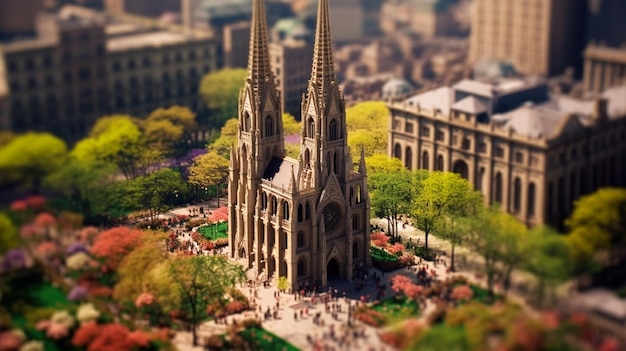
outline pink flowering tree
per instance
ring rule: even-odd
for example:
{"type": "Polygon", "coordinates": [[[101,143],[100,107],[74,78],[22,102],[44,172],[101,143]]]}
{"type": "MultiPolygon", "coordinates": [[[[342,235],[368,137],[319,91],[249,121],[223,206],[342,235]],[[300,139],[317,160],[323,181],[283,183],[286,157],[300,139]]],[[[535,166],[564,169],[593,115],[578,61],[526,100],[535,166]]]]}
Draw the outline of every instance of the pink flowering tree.
{"type": "Polygon", "coordinates": [[[383,233],[382,232],[378,232],[376,233],[372,233],[370,237],[371,241],[371,243],[375,246],[383,249],[387,247],[389,243],[390,238],[383,233]]]}
{"type": "Polygon", "coordinates": [[[222,206],[213,211],[209,219],[212,223],[217,223],[221,222],[229,220],[228,219],[228,209],[226,206],[222,206]]]}
{"type": "Polygon", "coordinates": [[[391,289],[398,294],[404,294],[407,298],[415,300],[419,296],[423,289],[423,287],[413,283],[412,279],[408,277],[400,275],[396,275],[390,279],[391,281],[391,289]]]}
{"type": "Polygon", "coordinates": [[[398,255],[402,254],[405,250],[406,249],[404,245],[400,243],[396,243],[392,245],[386,250],[390,253],[394,255],[398,255]]]}
{"type": "Polygon", "coordinates": [[[460,285],[455,287],[454,287],[450,295],[451,298],[458,302],[471,300],[473,296],[473,290],[467,285],[460,285]]]}

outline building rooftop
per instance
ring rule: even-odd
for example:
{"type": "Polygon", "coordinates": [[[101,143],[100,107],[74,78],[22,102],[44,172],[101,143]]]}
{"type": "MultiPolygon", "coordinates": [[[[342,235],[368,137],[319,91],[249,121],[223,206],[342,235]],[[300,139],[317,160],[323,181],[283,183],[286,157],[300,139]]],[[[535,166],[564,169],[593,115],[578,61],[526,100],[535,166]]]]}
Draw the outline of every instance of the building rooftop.
{"type": "Polygon", "coordinates": [[[275,187],[282,188],[287,190],[290,184],[293,169],[293,175],[297,175],[299,171],[299,165],[296,159],[288,158],[283,159],[275,157],[269,162],[268,166],[263,175],[263,179],[267,180],[275,187]]]}
{"type": "Polygon", "coordinates": [[[420,109],[425,109],[431,111],[440,111],[447,114],[452,106],[454,100],[453,93],[453,89],[449,87],[443,87],[410,97],[407,101],[407,105],[414,106],[420,105],[420,109]]]}
{"type": "Polygon", "coordinates": [[[488,110],[486,106],[476,98],[472,96],[467,97],[457,102],[452,105],[451,108],[458,111],[465,112],[471,114],[478,114],[488,112],[488,110]]]}
{"type": "Polygon", "coordinates": [[[58,41],[53,38],[36,38],[34,39],[20,40],[3,43],[0,44],[0,51],[7,53],[36,50],[44,49],[53,48],[57,45],[58,41]]]}
{"type": "Polygon", "coordinates": [[[187,42],[190,38],[189,36],[183,34],[166,31],[156,31],[158,32],[141,33],[124,36],[110,38],[107,42],[106,46],[108,51],[122,51],[135,48],[152,47],[162,47],[162,46],[178,44],[187,42]]]}
{"type": "Polygon", "coordinates": [[[542,82],[538,81],[517,79],[498,79],[490,82],[488,81],[473,80],[469,79],[464,79],[453,86],[454,90],[466,92],[491,98],[497,95],[501,95],[521,90],[536,85],[542,82]]]}
{"type": "Polygon", "coordinates": [[[536,105],[528,103],[519,108],[509,112],[492,116],[492,121],[498,124],[502,123],[502,127],[513,130],[515,132],[522,135],[527,135],[534,138],[539,138],[544,137],[549,138],[561,123],[562,119],[568,114],[546,105],[536,105]]]}

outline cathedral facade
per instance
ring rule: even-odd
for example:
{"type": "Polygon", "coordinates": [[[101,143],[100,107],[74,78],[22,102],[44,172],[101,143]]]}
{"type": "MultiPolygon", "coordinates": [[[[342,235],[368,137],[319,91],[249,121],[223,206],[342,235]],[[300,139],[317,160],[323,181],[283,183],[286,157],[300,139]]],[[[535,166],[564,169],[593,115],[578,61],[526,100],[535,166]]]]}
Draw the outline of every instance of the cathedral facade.
{"type": "Polygon", "coordinates": [[[271,69],[267,38],[264,0],[253,0],[253,10],[247,78],[240,93],[238,114],[239,128],[237,144],[231,151],[228,188],[229,232],[230,257],[246,259],[249,267],[255,269],[258,279],[265,280],[286,276],[293,290],[306,285],[327,286],[330,279],[351,279],[354,267],[370,265],[369,251],[370,211],[364,158],[362,152],[356,171],[347,144],[345,104],[334,70],[328,4],[328,0],[319,0],[312,69],[307,91],[302,100],[302,122],[300,155],[295,159],[285,156],[281,101],[271,69]]]}

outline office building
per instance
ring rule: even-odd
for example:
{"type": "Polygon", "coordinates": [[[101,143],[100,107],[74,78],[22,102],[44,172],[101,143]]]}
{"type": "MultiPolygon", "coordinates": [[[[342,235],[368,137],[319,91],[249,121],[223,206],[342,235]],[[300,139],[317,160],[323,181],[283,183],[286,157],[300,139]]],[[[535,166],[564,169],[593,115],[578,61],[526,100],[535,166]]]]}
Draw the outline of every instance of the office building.
{"type": "Polygon", "coordinates": [[[583,38],[584,0],[530,0],[526,1],[510,0],[475,0],[470,39],[470,52],[469,63],[472,65],[484,60],[506,60],[511,62],[520,73],[528,75],[553,76],[563,74],[567,67],[575,67],[580,74],[581,54],[584,47],[583,38]]]}

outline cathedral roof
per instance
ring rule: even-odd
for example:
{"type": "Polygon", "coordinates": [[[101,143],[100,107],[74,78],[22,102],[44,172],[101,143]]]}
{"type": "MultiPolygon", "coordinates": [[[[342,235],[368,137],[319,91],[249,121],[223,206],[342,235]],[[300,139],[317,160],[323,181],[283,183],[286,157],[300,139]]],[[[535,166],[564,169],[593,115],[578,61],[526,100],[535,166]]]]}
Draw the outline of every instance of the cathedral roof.
{"type": "Polygon", "coordinates": [[[269,163],[263,174],[263,179],[268,180],[273,186],[287,190],[289,188],[292,174],[292,168],[294,174],[298,174],[299,169],[299,165],[297,160],[289,158],[282,158],[274,157],[269,163]]]}

